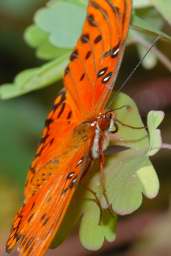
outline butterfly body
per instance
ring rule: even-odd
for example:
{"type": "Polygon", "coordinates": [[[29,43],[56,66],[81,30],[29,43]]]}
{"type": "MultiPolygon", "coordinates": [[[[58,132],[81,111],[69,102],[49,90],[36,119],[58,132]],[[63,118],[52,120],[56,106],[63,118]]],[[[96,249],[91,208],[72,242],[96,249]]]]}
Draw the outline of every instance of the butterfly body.
{"type": "Polygon", "coordinates": [[[70,57],[70,61],[64,72],[64,89],[57,97],[45,123],[42,138],[34,159],[29,170],[25,186],[24,194],[25,198],[24,203],[14,220],[10,235],[7,242],[6,248],[9,253],[16,245],[21,256],[43,256],[47,250],[62,222],[67,209],[78,184],[88,170],[94,158],[99,158],[101,167],[104,163],[104,158],[103,153],[109,142],[110,133],[115,130],[115,114],[111,111],[106,111],[106,104],[111,94],[123,54],[131,13],[131,0],[89,0],[87,10],[87,16],[84,23],[82,33],[70,57]]]}

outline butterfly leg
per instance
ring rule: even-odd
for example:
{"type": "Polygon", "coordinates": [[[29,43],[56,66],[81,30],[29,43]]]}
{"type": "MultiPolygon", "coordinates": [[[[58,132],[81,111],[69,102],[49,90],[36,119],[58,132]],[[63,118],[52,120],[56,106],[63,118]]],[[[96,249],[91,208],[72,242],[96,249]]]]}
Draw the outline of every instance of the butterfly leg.
{"type": "Polygon", "coordinates": [[[104,169],[105,159],[103,149],[103,140],[104,140],[103,136],[102,136],[99,141],[99,155],[100,171],[100,179],[102,188],[102,192],[105,199],[107,205],[107,209],[111,215],[112,216],[114,217],[115,215],[114,210],[113,212],[112,206],[109,201],[108,198],[106,191],[105,176],[104,169]]]}

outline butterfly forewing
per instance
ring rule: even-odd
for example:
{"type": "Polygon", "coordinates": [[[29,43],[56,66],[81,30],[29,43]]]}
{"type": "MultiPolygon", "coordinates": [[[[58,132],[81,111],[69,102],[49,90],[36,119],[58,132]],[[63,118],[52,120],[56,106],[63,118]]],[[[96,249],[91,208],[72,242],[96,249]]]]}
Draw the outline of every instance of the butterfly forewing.
{"type": "Polygon", "coordinates": [[[64,79],[64,83],[69,93],[73,96],[75,104],[81,110],[83,118],[87,118],[91,113],[97,115],[104,107],[111,93],[123,53],[124,44],[126,39],[131,12],[131,0],[125,0],[120,1],[112,0],[90,0],[88,6],[86,20],[84,24],[82,33],[77,43],[75,48],[70,57],[70,63],[66,69],[64,79]]]}

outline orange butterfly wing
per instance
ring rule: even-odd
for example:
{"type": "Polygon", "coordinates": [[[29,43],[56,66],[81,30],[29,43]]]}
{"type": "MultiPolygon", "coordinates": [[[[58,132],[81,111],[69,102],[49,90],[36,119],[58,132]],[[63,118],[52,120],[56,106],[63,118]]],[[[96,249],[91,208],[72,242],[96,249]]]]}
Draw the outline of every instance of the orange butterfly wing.
{"type": "MultiPolygon", "coordinates": [[[[46,215],[49,219],[52,223],[57,218],[56,224],[60,225],[62,219],[76,186],[73,182],[79,183],[78,182],[82,174],[89,164],[90,159],[88,154],[90,150],[91,141],[93,136],[92,130],[89,123],[79,125],[77,118],[69,103],[70,100],[67,94],[63,91],[56,99],[51,112],[50,112],[46,121],[42,139],[34,160],[29,171],[25,187],[25,199],[24,204],[18,213],[14,221],[9,238],[7,242],[7,251],[10,252],[18,241],[18,247],[23,255],[33,255],[37,254],[39,250],[42,252],[47,241],[45,238],[41,245],[37,242],[34,246],[31,242],[27,246],[27,242],[35,240],[45,233],[49,232],[49,228],[41,225],[38,233],[37,227],[41,221],[41,216],[46,215]],[[52,215],[53,211],[49,208],[56,204],[56,214],[52,215]]],[[[52,240],[58,226],[54,226],[54,230],[51,226],[50,236],[52,240]]]]}
{"type": "Polygon", "coordinates": [[[131,0],[90,0],[88,6],[87,17],[83,27],[83,32],[70,58],[70,63],[65,71],[64,82],[66,92],[59,95],[55,101],[53,109],[50,113],[46,122],[46,126],[43,132],[43,137],[36,156],[29,171],[25,189],[25,202],[16,217],[7,243],[7,251],[11,251],[17,243],[20,251],[24,256],[33,255],[40,256],[44,254],[53,238],[61,223],[76,186],[83,173],[88,167],[90,160],[89,155],[94,134],[88,123],[82,123],[82,122],[97,116],[104,108],[111,93],[117,73],[123,52],[124,42],[127,34],[131,10],[131,0]]]}
{"type": "Polygon", "coordinates": [[[65,150],[64,154],[55,158],[41,168],[44,173],[52,173],[47,180],[39,190],[30,197],[28,198],[16,217],[7,245],[8,252],[14,247],[16,243],[21,255],[34,256],[43,255],[48,248],[60,225],[69,203],[83,172],[88,166],[90,160],[88,157],[89,148],[90,148],[91,133],[87,124],[84,128],[80,126],[74,133],[70,143],[70,147],[65,150]],[[81,136],[77,135],[81,133],[81,136]]]}
{"type": "MultiPolygon", "coordinates": [[[[68,146],[67,138],[69,139],[74,127],[76,127],[78,123],[78,119],[75,114],[75,111],[71,107],[69,101],[69,97],[63,89],[56,99],[53,105],[52,109],[47,118],[45,122],[45,127],[43,131],[43,135],[36,153],[36,156],[30,168],[25,186],[25,197],[27,198],[34,193],[36,193],[48,178],[49,174],[47,170],[45,172],[43,166],[47,166],[50,160],[55,158],[58,155],[68,146]],[[64,138],[65,135],[65,140],[64,138]]],[[[49,168],[44,168],[47,169],[49,168]]]]}
{"type": "Polygon", "coordinates": [[[70,62],[65,71],[64,79],[64,83],[74,102],[73,103],[82,110],[83,119],[89,117],[90,113],[95,116],[103,110],[112,91],[123,52],[125,41],[127,35],[131,12],[131,0],[90,0],[88,7],[86,20],[84,24],[82,34],[78,40],[75,48],[70,57],[70,62]]]}

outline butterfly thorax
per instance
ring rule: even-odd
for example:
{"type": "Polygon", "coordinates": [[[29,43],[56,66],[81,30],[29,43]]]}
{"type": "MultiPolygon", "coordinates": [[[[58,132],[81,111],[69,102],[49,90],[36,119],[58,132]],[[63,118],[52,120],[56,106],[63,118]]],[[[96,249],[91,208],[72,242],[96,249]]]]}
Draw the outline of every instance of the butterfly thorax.
{"type": "Polygon", "coordinates": [[[110,134],[115,132],[116,130],[116,126],[114,121],[115,117],[114,113],[110,111],[102,114],[99,114],[95,120],[91,123],[91,126],[94,127],[94,137],[92,143],[91,150],[91,154],[93,159],[99,158],[99,157],[108,146],[110,142],[109,136],[110,134]]]}

